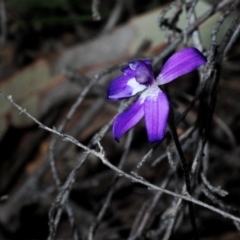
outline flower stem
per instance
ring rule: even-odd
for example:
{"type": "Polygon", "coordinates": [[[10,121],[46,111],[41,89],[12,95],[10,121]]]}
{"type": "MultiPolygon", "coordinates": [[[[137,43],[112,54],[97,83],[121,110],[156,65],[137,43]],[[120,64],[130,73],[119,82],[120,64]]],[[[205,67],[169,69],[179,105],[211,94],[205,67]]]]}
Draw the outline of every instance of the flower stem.
{"type": "MultiPolygon", "coordinates": [[[[169,126],[170,132],[176,147],[180,160],[181,167],[183,172],[183,175],[186,187],[187,192],[191,197],[192,193],[192,189],[190,180],[189,169],[182,149],[181,146],[177,133],[176,128],[174,121],[174,114],[172,108],[170,111],[169,122],[169,126]]],[[[199,240],[199,237],[196,224],[196,220],[195,215],[194,206],[192,202],[188,202],[188,205],[191,223],[194,234],[195,240],[199,240]]]]}

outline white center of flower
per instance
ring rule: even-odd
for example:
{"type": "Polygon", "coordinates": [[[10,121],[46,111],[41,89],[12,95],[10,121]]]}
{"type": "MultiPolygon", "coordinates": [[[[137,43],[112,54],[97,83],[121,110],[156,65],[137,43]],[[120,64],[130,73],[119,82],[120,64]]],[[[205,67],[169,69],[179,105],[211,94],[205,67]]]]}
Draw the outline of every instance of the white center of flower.
{"type": "Polygon", "coordinates": [[[159,92],[160,91],[161,91],[158,87],[157,83],[155,81],[152,86],[150,86],[147,90],[143,92],[140,96],[141,103],[143,103],[147,97],[153,99],[151,100],[155,100],[156,102],[159,92]]]}
{"type": "Polygon", "coordinates": [[[132,91],[132,95],[134,95],[139,92],[144,91],[142,90],[146,89],[146,86],[143,84],[138,83],[135,78],[133,78],[129,80],[127,84],[129,86],[133,89],[132,91]]]}

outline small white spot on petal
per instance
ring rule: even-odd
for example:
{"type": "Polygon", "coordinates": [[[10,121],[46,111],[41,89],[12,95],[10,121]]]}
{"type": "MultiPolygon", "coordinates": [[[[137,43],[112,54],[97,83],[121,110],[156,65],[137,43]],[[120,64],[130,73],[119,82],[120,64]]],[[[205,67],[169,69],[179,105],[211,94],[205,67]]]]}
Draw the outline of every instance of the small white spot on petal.
{"type": "Polygon", "coordinates": [[[137,82],[135,78],[133,78],[129,80],[127,84],[129,86],[133,89],[132,91],[132,95],[136,95],[135,94],[142,91],[147,88],[146,86],[137,82]]]}
{"type": "Polygon", "coordinates": [[[150,87],[140,95],[140,100],[142,104],[144,102],[146,98],[151,98],[151,99],[156,101],[158,99],[158,95],[161,90],[158,88],[157,84],[155,84],[150,87]]]}

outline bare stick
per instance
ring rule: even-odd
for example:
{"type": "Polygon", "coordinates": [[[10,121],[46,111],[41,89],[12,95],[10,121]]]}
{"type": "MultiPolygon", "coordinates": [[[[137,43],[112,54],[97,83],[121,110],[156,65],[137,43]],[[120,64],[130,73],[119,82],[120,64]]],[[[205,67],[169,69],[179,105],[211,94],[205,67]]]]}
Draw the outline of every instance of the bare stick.
{"type": "Polygon", "coordinates": [[[180,198],[187,201],[191,202],[208,209],[234,221],[240,222],[240,218],[219,209],[207,204],[192,197],[188,194],[182,195],[160,187],[150,183],[147,181],[145,179],[133,176],[119,169],[115,166],[110,163],[107,159],[102,152],[98,152],[84,145],[77,140],[71,136],[64,134],[61,133],[54,129],[48,127],[44,125],[24,109],[20,106],[13,100],[11,96],[8,96],[4,94],[4,93],[0,91],[0,96],[1,96],[10,102],[14,107],[31,119],[43,129],[47,131],[55,134],[61,137],[63,140],[68,141],[83,149],[86,153],[86,154],[90,153],[93,154],[101,160],[103,164],[107,166],[116,172],[124,177],[128,178],[131,181],[136,182],[148,187],[150,190],[161,191],[171,196],[180,198]]]}
{"type": "MultiPolygon", "coordinates": [[[[176,127],[174,122],[174,118],[173,111],[171,111],[170,115],[169,124],[169,128],[174,142],[178,153],[181,166],[183,172],[183,176],[185,181],[186,189],[190,196],[191,194],[192,196],[192,189],[190,180],[189,169],[186,162],[183,151],[182,150],[180,142],[176,131],[176,127]]],[[[193,204],[189,202],[188,205],[190,216],[190,218],[194,234],[196,240],[199,239],[196,223],[195,217],[194,208],[193,204]]]]}
{"type": "Polygon", "coordinates": [[[1,29],[0,44],[0,48],[3,45],[6,39],[7,33],[6,18],[6,12],[4,0],[0,0],[0,13],[1,29]]]}
{"type": "MultiPolygon", "coordinates": [[[[137,227],[135,234],[134,232],[129,236],[128,240],[134,240],[141,236],[148,221],[152,213],[152,212],[160,198],[162,194],[162,192],[156,192],[150,202],[146,208],[145,213],[139,220],[139,224],[138,229],[137,227]]],[[[170,171],[165,179],[161,185],[161,188],[166,188],[166,187],[170,180],[173,172],[171,171],[170,171]]]]}
{"type": "Polygon", "coordinates": [[[165,18],[164,18],[167,13],[177,4],[179,3],[179,0],[175,0],[162,10],[159,17],[159,24],[160,28],[164,29],[165,27],[165,18]]]}
{"type": "MultiPolygon", "coordinates": [[[[57,130],[60,132],[62,131],[68,122],[72,117],[82,102],[85,97],[94,85],[98,81],[98,77],[96,77],[91,81],[89,83],[83,90],[75,102],[72,106],[64,119],[61,123],[57,130]]],[[[55,163],[54,149],[57,142],[57,136],[54,136],[50,144],[49,153],[49,157],[51,169],[55,183],[59,191],[61,191],[61,183],[55,163]]],[[[66,209],[71,225],[73,229],[73,235],[75,240],[79,240],[79,236],[75,222],[75,221],[71,208],[69,204],[66,204],[66,209]]],[[[55,228],[56,230],[57,226],[51,227],[50,225],[51,229],[55,228]]],[[[51,239],[55,237],[52,234],[52,238],[50,236],[50,240],[51,239]]],[[[54,233],[57,231],[51,231],[54,233]]],[[[49,221],[52,222],[54,221],[49,221]]]]}
{"type": "Polygon", "coordinates": [[[99,5],[100,1],[98,0],[92,0],[92,7],[91,5],[92,10],[92,14],[93,20],[97,21],[101,20],[101,16],[99,12],[99,5]]]}
{"type": "MultiPolygon", "coordinates": [[[[92,240],[97,228],[101,221],[109,205],[112,198],[113,194],[115,190],[115,186],[119,178],[119,176],[120,175],[116,174],[115,175],[112,182],[110,190],[108,192],[107,196],[101,209],[98,214],[97,218],[96,219],[90,227],[88,235],[88,240],[92,240]]],[[[119,169],[122,169],[124,163],[126,159],[130,149],[130,145],[132,141],[133,135],[133,130],[130,130],[130,131],[128,134],[124,147],[123,153],[119,163],[118,166],[119,169]]]]}
{"type": "MultiPolygon", "coordinates": [[[[187,139],[195,132],[196,128],[196,126],[192,126],[194,127],[191,127],[182,134],[179,138],[180,143],[182,143],[187,139]]],[[[168,157],[168,153],[166,152],[160,156],[153,161],[151,165],[153,167],[157,165],[160,161],[167,157],[168,157]]],[[[183,150],[185,147],[185,145],[183,145],[183,150]]],[[[174,151],[176,152],[175,149],[174,151]]],[[[171,151],[173,151],[172,149],[171,151]]]]}
{"type": "MultiPolygon", "coordinates": [[[[49,239],[54,239],[56,234],[56,230],[62,213],[63,208],[62,207],[67,200],[72,187],[73,182],[74,182],[78,172],[80,168],[87,158],[88,154],[83,156],[83,158],[80,158],[80,163],[73,172],[69,174],[70,179],[66,181],[67,185],[65,185],[66,191],[62,188],[60,188],[60,182],[55,164],[54,149],[57,140],[57,136],[55,136],[52,141],[50,145],[49,158],[51,167],[55,182],[60,192],[60,196],[58,196],[56,201],[59,202],[62,198],[63,200],[62,204],[55,216],[55,209],[59,207],[58,203],[54,203],[52,208],[50,209],[49,218],[49,222],[50,232],[49,239]]],[[[80,95],[71,108],[68,113],[66,117],[59,126],[58,131],[61,132],[64,128],[67,123],[71,118],[85,97],[91,89],[101,78],[103,76],[115,70],[119,65],[109,68],[104,70],[98,74],[97,73],[87,86],[83,90],[80,95]]],[[[104,102],[101,98],[97,103],[93,109],[97,106],[102,106],[104,102]]],[[[76,229],[73,225],[74,232],[74,236],[77,236],[76,229]]],[[[70,216],[71,222],[74,217],[70,216]]],[[[107,125],[110,126],[111,122],[107,125]]]]}
{"type": "MultiPolygon", "coordinates": [[[[240,16],[236,17],[234,21],[232,23],[224,37],[219,47],[219,54],[218,61],[221,62],[223,57],[226,52],[225,50],[229,44],[229,43],[231,40],[234,33],[235,32],[237,32],[238,27],[239,29],[240,21],[240,17],[238,17],[240,16]]],[[[239,2],[238,0],[237,3],[239,2]]],[[[234,5],[233,8],[235,7],[234,5]]]]}
{"type": "Polygon", "coordinates": [[[173,217],[169,220],[167,229],[164,235],[163,240],[168,240],[170,238],[173,228],[174,224],[176,219],[177,213],[178,212],[180,207],[182,203],[182,199],[178,199],[178,200],[173,210],[173,214],[171,214],[175,217],[173,217]]]}
{"type": "MultiPolygon", "coordinates": [[[[187,30],[190,25],[190,24],[194,24],[195,20],[196,22],[196,17],[195,8],[198,2],[198,0],[190,1],[192,0],[185,0],[186,4],[187,14],[187,18],[185,30],[184,43],[187,47],[188,33],[187,35],[188,30],[187,30]]],[[[193,43],[196,48],[201,52],[203,51],[203,45],[199,31],[199,28],[197,28],[192,34],[193,43]]]]}
{"type": "MultiPolygon", "coordinates": [[[[217,12],[220,11],[227,6],[228,6],[234,2],[234,0],[224,0],[219,3],[213,6],[210,10],[205,13],[200,17],[197,19],[196,20],[194,24],[190,25],[188,29],[187,34],[192,34],[193,31],[200,25],[204,22],[210,17],[217,12]]],[[[183,32],[180,36],[175,39],[172,43],[168,45],[168,47],[161,52],[158,56],[153,59],[153,65],[157,65],[161,60],[169,55],[176,47],[182,40],[184,36],[183,32]]]]}
{"type": "Polygon", "coordinates": [[[232,36],[225,49],[223,55],[226,56],[233,46],[239,36],[240,32],[240,23],[237,28],[235,30],[232,36]]]}
{"type": "Polygon", "coordinates": [[[114,27],[118,21],[121,16],[125,2],[125,0],[117,0],[115,1],[115,5],[113,9],[114,10],[112,10],[107,22],[102,31],[102,33],[105,33],[111,31],[114,27]]]}
{"type": "MultiPolygon", "coordinates": [[[[84,152],[80,157],[79,164],[72,170],[60,191],[49,212],[49,218],[50,234],[49,238],[53,240],[56,234],[56,231],[62,212],[64,204],[65,204],[68,199],[71,190],[74,182],[75,182],[77,174],[80,168],[85,162],[90,152],[84,152]],[[55,214],[56,210],[58,212],[55,214]]],[[[105,125],[97,134],[95,134],[90,142],[89,147],[94,146],[97,144],[101,144],[99,142],[105,135],[112,124],[114,117],[110,122],[105,125]]],[[[127,107],[129,105],[123,102],[124,103],[120,105],[119,109],[123,109],[127,107]]],[[[129,100],[128,103],[133,101],[134,100],[129,100]]]]}
{"type": "Polygon", "coordinates": [[[215,187],[211,185],[203,173],[201,173],[201,178],[203,182],[203,183],[212,193],[216,193],[221,196],[224,197],[229,194],[228,193],[228,192],[224,190],[219,187],[215,187]]]}

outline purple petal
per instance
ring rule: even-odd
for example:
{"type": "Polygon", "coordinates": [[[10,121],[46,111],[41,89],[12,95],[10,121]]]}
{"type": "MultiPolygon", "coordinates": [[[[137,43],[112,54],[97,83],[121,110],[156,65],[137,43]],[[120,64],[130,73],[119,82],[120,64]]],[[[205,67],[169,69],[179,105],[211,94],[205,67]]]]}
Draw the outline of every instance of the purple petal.
{"type": "Polygon", "coordinates": [[[108,99],[115,100],[121,99],[123,98],[127,98],[132,96],[139,92],[143,91],[147,86],[146,86],[143,84],[139,84],[134,78],[124,75],[118,77],[111,82],[108,87],[107,94],[108,99]]]}
{"type": "Polygon", "coordinates": [[[151,61],[147,59],[143,60],[141,61],[143,61],[148,65],[151,67],[151,71],[152,69],[151,61]]]}
{"type": "Polygon", "coordinates": [[[150,85],[153,81],[154,77],[153,76],[153,72],[151,64],[148,60],[138,60],[136,61],[130,62],[129,65],[130,69],[135,70],[135,77],[137,81],[138,82],[142,84],[148,84],[150,85]]]}
{"type": "Polygon", "coordinates": [[[143,103],[139,98],[133,105],[117,116],[113,124],[113,136],[115,139],[115,140],[119,141],[119,140],[123,134],[131,128],[140,121],[144,114],[143,107],[143,103]]]}
{"type": "Polygon", "coordinates": [[[157,78],[157,81],[159,85],[167,83],[173,80],[182,75],[190,72],[194,70],[205,63],[206,63],[206,59],[201,52],[200,52],[195,48],[186,48],[180,51],[179,51],[173,55],[167,60],[162,69],[161,72],[157,78]]]}
{"type": "Polygon", "coordinates": [[[149,92],[145,99],[144,104],[144,109],[145,119],[148,136],[148,138],[151,143],[155,142],[160,141],[163,139],[167,127],[167,123],[169,112],[169,102],[167,97],[166,94],[156,87],[152,87],[151,92],[149,92]]]}
{"type": "Polygon", "coordinates": [[[135,77],[135,70],[132,70],[129,66],[125,66],[127,67],[124,67],[121,69],[124,74],[130,76],[131,77],[135,77]]]}
{"type": "Polygon", "coordinates": [[[129,76],[131,77],[135,77],[136,69],[136,65],[138,65],[138,63],[142,61],[150,68],[150,69],[152,73],[152,69],[151,62],[148,60],[137,60],[139,61],[134,61],[129,63],[129,66],[130,64],[133,68],[133,69],[128,66],[126,66],[121,69],[124,74],[129,76]]]}

